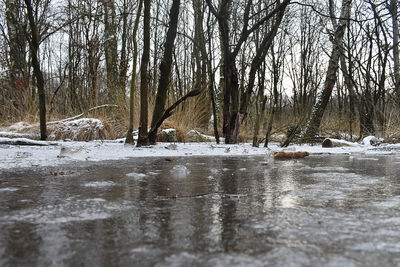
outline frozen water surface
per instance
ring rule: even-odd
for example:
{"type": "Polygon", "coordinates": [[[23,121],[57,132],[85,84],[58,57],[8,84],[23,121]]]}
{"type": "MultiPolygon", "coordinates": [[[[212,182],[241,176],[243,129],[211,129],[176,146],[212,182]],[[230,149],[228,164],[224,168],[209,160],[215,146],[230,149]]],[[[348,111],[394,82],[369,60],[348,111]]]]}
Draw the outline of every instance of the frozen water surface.
{"type": "MultiPolygon", "coordinates": [[[[183,165],[177,165],[171,168],[170,173],[174,176],[172,177],[181,178],[186,178],[190,173],[190,172],[189,168],[183,165]]],[[[188,164],[186,165],[190,165],[192,164],[188,164]]]]}
{"type": "Polygon", "coordinates": [[[56,169],[74,170],[73,175],[55,176],[50,174],[52,167],[1,169],[0,177],[7,182],[0,184],[0,266],[245,266],[398,266],[400,262],[400,179],[398,175],[399,156],[390,155],[375,155],[353,154],[349,155],[320,155],[294,161],[273,161],[270,156],[221,157],[145,158],[60,166],[56,169]]]}
{"type": "Polygon", "coordinates": [[[131,177],[137,180],[143,180],[143,177],[144,179],[147,175],[143,173],[140,173],[132,172],[127,174],[126,175],[126,176],[131,177]]]}
{"type": "Polygon", "coordinates": [[[107,187],[114,186],[115,184],[114,182],[110,181],[102,181],[100,182],[91,182],[84,184],[84,186],[89,187],[99,187],[99,188],[103,187],[107,187]]]}

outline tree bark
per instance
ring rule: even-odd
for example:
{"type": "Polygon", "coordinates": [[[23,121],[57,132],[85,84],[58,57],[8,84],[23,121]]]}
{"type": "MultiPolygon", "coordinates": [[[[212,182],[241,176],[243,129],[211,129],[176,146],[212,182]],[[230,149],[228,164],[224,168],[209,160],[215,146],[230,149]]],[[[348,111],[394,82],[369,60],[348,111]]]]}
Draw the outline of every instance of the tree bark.
{"type": "MultiPolygon", "coordinates": [[[[211,100],[212,109],[213,115],[213,124],[214,134],[216,141],[217,144],[219,144],[220,140],[218,128],[218,117],[217,104],[214,87],[215,83],[215,77],[212,66],[212,57],[213,59],[211,37],[212,36],[211,31],[211,27],[210,22],[211,14],[209,14],[207,20],[207,25],[208,43],[208,47],[210,55],[210,58],[207,58],[207,68],[209,79],[209,81],[208,88],[211,100]]],[[[203,49],[205,54],[207,55],[205,45],[204,45],[203,49]]]]}
{"type": "Polygon", "coordinates": [[[29,42],[31,53],[31,57],[38,90],[39,100],[39,105],[40,127],[40,136],[41,140],[47,140],[46,119],[46,110],[44,82],[43,74],[40,68],[40,65],[38,57],[39,43],[38,28],[35,20],[33,8],[30,0],[24,0],[26,5],[29,22],[30,27],[31,31],[31,38],[29,42]]]}
{"type": "Polygon", "coordinates": [[[137,146],[147,145],[149,144],[148,139],[148,98],[149,82],[149,78],[148,67],[150,59],[150,30],[151,0],[144,0],[144,18],[143,33],[144,37],[143,52],[141,63],[141,68],[140,73],[141,77],[140,92],[140,111],[139,134],[137,144],[137,146]]]}
{"type": "MultiPolygon", "coordinates": [[[[168,89],[170,84],[170,76],[171,72],[174,43],[177,32],[177,27],[179,15],[180,5],[180,0],[173,0],[173,2],[170,11],[170,20],[165,43],[164,46],[164,53],[163,58],[160,65],[160,77],[157,92],[151,125],[152,129],[164,113],[167,96],[168,89]]],[[[156,135],[149,135],[149,140],[150,144],[155,144],[156,140],[156,135]]]]}
{"type": "Polygon", "coordinates": [[[278,102],[279,98],[278,87],[280,72],[280,67],[282,60],[281,58],[283,58],[282,52],[278,54],[278,59],[273,48],[273,46],[271,50],[272,60],[273,82],[273,104],[270,115],[267,125],[267,131],[266,131],[264,147],[268,147],[269,142],[271,135],[272,128],[274,119],[275,119],[275,115],[278,108],[278,102]]]}
{"type": "MultiPolygon", "coordinates": [[[[323,115],[332,94],[337,78],[337,73],[339,66],[339,62],[341,51],[341,47],[347,23],[350,16],[350,12],[352,4],[352,0],[343,0],[341,11],[340,20],[338,25],[333,25],[335,29],[334,35],[332,37],[333,46],[327,69],[326,77],[323,89],[321,93],[317,99],[309,119],[304,133],[302,139],[302,141],[306,142],[311,141],[318,133],[323,115]]],[[[332,11],[333,5],[330,1],[332,11]]],[[[334,19],[332,16],[332,22],[334,19]]]]}
{"type": "Polygon", "coordinates": [[[394,69],[394,73],[395,91],[397,99],[397,103],[400,104],[400,61],[399,44],[400,46],[399,39],[399,31],[398,10],[398,0],[391,0],[390,5],[390,12],[392,17],[393,37],[393,47],[394,69]]]}
{"type": "Polygon", "coordinates": [[[263,68],[259,70],[259,84],[257,97],[256,102],[256,113],[255,115],[256,117],[254,125],[252,146],[254,147],[258,147],[260,143],[259,135],[260,129],[260,127],[262,123],[262,119],[264,115],[266,104],[267,98],[264,94],[264,89],[265,89],[264,85],[265,81],[265,68],[263,68]]]}
{"type": "Polygon", "coordinates": [[[142,11],[143,4],[143,0],[140,0],[135,21],[134,26],[132,37],[133,47],[133,58],[132,73],[130,89],[130,104],[129,109],[130,107],[129,120],[129,124],[127,133],[125,143],[134,144],[133,133],[134,106],[136,82],[136,69],[137,61],[138,47],[137,40],[136,38],[140,20],[140,16],[142,11]]]}
{"type": "Polygon", "coordinates": [[[123,95],[123,100],[125,100],[125,89],[127,78],[128,66],[129,50],[127,49],[128,45],[128,16],[129,12],[127,4],[127,0],[124,0],[123,5],[123,13],[121,14],[122,18],[122,25],[121,46],[120,54],[119,69],[119,84],[121,92],[122,97],[123,95]]]}
{"type": "Polygon", "coordinates": [[[278,31],[280,25],[282,21],[286,8],[290,2],[286,2],[281,8],[277,16],[273,25],[272,26],[270,31],[266,32],[262,41],[256,52],[256,54],[252,62],[250,71],[249,76],[249,81],[247,89],[241,98],[241,102],[240,113],[246,115],[250,99],[252,93],[254,88],[256,72],[264,61],[267,54],[269,50],[278,31]]]}
{"type": "Polygon", "coordinates": [[[5,0],[5,16],[8,34],[9,56],[8,68],[9,70],[9,86],[10,94],[15,110],[19,110],[23,113],[25,108],[23,100],[24,98],[24,93],[28,88],[29,75],[27,75],[26,48],[26,38],[25,32],[26,28],[23,9],[21,5],[20,1],[5,0]]]}
{"type": "Polygon", "coordinates": [[[120,82],[118,60],[118,47],[117,32],[116,9],[114,0],[102,0],[104,8],[104,32],[105,36],[104,47],[106,63],[107,79],[108,98],[115,103],[124,96],[124,91],[122,87],[120,82]]]}
{"type": "MultiPolygon", "coordinates": [[[[193,90],[188,93],[179,99],[172,105],[164,111],[164,112],[160,117],[158,121],[152,126],[149,132],[149,140],[156,140],[157,136],[157,133],[159,128],[166,119],[171,116],[174,109],[188,98],[196,96],[200,94],[202,92],[199,90],[193,90]]],[[[152,143],[150,144],[156,144],[154,143],[156,142],[152,143]]]]}

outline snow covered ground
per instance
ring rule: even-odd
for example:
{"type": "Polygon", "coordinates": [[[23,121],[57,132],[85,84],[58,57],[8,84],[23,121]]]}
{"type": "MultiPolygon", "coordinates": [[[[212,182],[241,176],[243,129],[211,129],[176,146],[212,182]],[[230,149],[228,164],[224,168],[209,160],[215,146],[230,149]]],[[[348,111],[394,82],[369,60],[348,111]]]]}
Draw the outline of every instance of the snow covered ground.
{"type": "MultiPolygon", "coordinates": [[[[17,145],[0,145],[0,169],[7,169],[20,167],[53,166],[83,161],[93,161],[116,160],[139,157],[167,157],[202,156],[240,156],[263,155],[272,158],[273,152],[285,150],[286,151],[305,151],[309,152],[311,156],[317,154],[355,154],[359,153],[372,155],[377,154],[396,154],[400,153],[400,144],[393,145],[383,144],[374,147],[370,143],[362,144],[353,143],[349,146],[329,148],[322,148],[321,145],[292,145],[283,149],[276,143],[272,143],[269,148],[260,147],[256,149],[248,143],[234,145],[230,145],[210,143],[159,143],[154,146],[137,148],[136,146],[124,144],[122,139],[116,141],[67,142],[62,141],[48,143],[51,145],[45,146],[17,145]]],[[[0,138],[3,141],[9,138],[0,138]]]]}

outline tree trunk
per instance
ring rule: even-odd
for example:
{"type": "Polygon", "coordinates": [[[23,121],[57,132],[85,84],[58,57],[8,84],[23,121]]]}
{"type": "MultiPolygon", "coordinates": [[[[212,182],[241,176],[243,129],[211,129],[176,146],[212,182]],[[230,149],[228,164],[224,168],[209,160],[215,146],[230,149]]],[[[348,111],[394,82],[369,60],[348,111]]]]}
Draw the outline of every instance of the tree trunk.
{"type": "Polygon", "coordinates": [[[143,0],[140,0],[138,8],[136,17],[132,36],[133,46],[133,56],[132,73],[130,89],[130,103],[129,124],[127,133],[125,143],[134,144],[133,133],[134,106],[136,82],[136,71],[138,48],[137,40],[136,38],[140,20],[140,16],[142,11],[143,4],[143,0]]]}
{"type": "Polygon", "coordinates": [[[311,141],[318,133],[323,115],[325,110],[327,106],[336,82],[337,78],[337,73],[339,66],[339,61],[342,42],[350,14],[352,4],[352,0],[343,0],[339,24],[334,28],[336,28],[333,37],[333,46],[331,54],[329,61],[326,77],[323,89],[321,93],[317,99],[315,103],[311,114],[304,133],[302,139],[304,142],[311,141]]]}
{"type": "Polygon", "coordinates": [[[27,8],[29,23],[31,31],[31,38],[29,43],[31,52],[32,63],[36,79],[37,89],[38,87],[39,103],[40,129],[40,136],[41,140],[47,140],[46,119],[46,105],[45,100],[44,81],[43,74],[40,68],[39,58],[38,60],[39,41],[38,30],[34,15],[33,8],[30,0],[24,0],[27,8]]]}
{"type": "MultiPolygon", "coordinates": [[[[188,98],[193,97],[198,95],[202,92],[201,91],[196,89],[189,92],[185,95],[183,96],[168,108],[166,109],[159,119],[151,128],[148,135],[149,135],[149,139],[153,137],[155,141],[156,140],[157,134],[159,128],[166,119],[171,116],[174,109],[182,103],[188,98]]],[[[150,144],[154,144],[156,143],[152,143],[150,144]]]]}
{"type": "Polygon", "coordinates": [[[29,75],[27,75],[26,48],[26,41],[24,13],[20,1],[14,1],[6,0],[5,5],[6,11],[5,16],[8,34],[9,56],[9,91],[12,98],[12,102],[14,106],[14,110],[19,110],[24,114],[25,104],[23,100],[24,98],[24,94],[28,89],[27,82],[28,84],[29,75]]]}
{"type": "Polygon", "coordinates": [[[254,147],[258,147],[260,142],[259,136],[260,128],[262,123],[262,119],[264,115],[267,99],[268,98],[264,96],[264,92],[265,86],[264,88],[265,78],[265,68],[263,68],[259,70],[259,84],[256,105],[256,113],[255,115],[256,117],[254,125],[253,137],[252,146],[254,147]]]}
{"type": "Polygon", "coordinates": [[[141,77],[140,92],[140,111],[139,134],[137,144],[137,146],[148,145],[148,99],[149,81],[149,77],[148,68],[150,57],[150,18],[151,4],[151,0],[144,0],[144,20],[143,33],[144,37],[143,52],[141,63],[141,68],[140,73],[141,77]]]}
{"type": "MultiPolygon", "coordinates": [[[[207,69],[209,77],[209,81],[208,88],[210,95],[212,108],[213,116],[213,124],[214,134],[216,141],[217,144],[221,143],[220,142],[218,127],[218,115],[216,99],[214,87],[215,83],[215,77],[212,66],[212,61],[211,59],[213,58],[211,38],[212,34],[211,33],[210,17],[211,18],[210,14],[209,13],[207,20],[208,45],[210,56],[210,58],[207,58],[207,69]]],[[[204,52],[207,56],[205,49],[206,51],[205,44],[203,48],[204,50],[203,54],[204,52]]]]}
{"type": "Polygon", "coordinates": [[[118,47],[117,32],[116,9],[114,0],[102,0],[104,7],[104,32],[105,36],[104,47],[106,63],[107,78],[107,82],[108,96],[111,101],[115,103],[124,96],[124,92],[120,82],[118,60],[118,47]]]}
{"type": "Polygon", "coordinates": [[[392,17],[393,31],[393,49],[394,67],[394,71],[395,91],[396,95],[399,106],[400,104],[400,64],[399,43],[399,31],[398,10],[398,0],[391,0],[390,5],[390,12],[392,17]]]}
{"type": "Polygon", "coordinates": [[[278,102],[279,98],[278,85],[279,81],[281,60],[280,57],[283,57],[281,53],[278,54],[278,58],[275,54],[273,47],[271,52],[272,56],[273,83],[273,104],[269,119],[268,121],[266,134],[265,139],[264,147],[268,147],[269,142],[271,135],[272,128],[274,119],[275,119],[275,115],[278,108],[278,102]]]}
{"type": "MultiPolygon", "coordinates": [[[[180,0],[173,0],[173,2],[170,11],[170,21],[164,46],[164,53],[163,58],[160,65],[160,78],[159,80],[156,98],[151,125],[152,127],[159,121],[165,110],[165,106],[167,98],[167,94],[170,83],[170,77],[172,65],[173,50],[175,38],[176,37],[180,6],[180,0]]],[[[149,140],[150,144],[155,144],[157,135],[156,133],[149,135],[149,140]]]]}
{"type": "Polygon", "coordinates": [[[251,69],[249,75],[249,81],[247,89],[241,98],[241,102],[240,113],[243,114],[247,113],[248,106],[250,102],[250,98],[254,88],[256,72],[264,61],[267,54],[269,50],[278,31],[280,25],[282,21],[286,8],[289,3],[288,1],[285,5],[283,5],[279,13],[278,13],[274,23],[270,31],[266,32],[266,33],[260,45],[257,49],[256,54],[253,60],[251,65],[251,69]]]}
{"type": "Polygon", "coordinates": [[[375,133],[374,120],[374,109],[372,103],[372,97],[368,94],[364,96],[364,104],[361,104],[360,109],[360,139],[367,136],[376,134],[375,133]],[[370,104],[366,104],[366,102],[370,102],[370,104]]]}
{"type": "Polygon", "coordinates": [[[353,129],[355,118],[355,103],[359,101],[357,101],[357,96],[354,89],[354,84],[351,77],[352,77],[352,72],[353,74],[352,67],[351,59],[349,56],[349,67],[347,68],[344,54],[343,53],[343,49],[342,52],[341,56],[340,57],[341,69],[344,77],[345,85],[349,95],[349,121],[350,137],[352,138],[353,133],[353,129]]]}
{"type": "Polygon", "coordinates": [[[127,0],[123,0],[123,13],[121,14],[122,18],[122,25],[121,46],[120,56],[119,67],[119,84],[121,92],[122,97],[124,98],[121,100],[125,100],[125,90],[127,78],[128,66],[129,50],[127,49],[128,43],[128,16],[129,12],[127,4],[127,0]]]}
{"type": "Polygon", "coordinates": [[[207,19],[208,41],[208,45],[206,42],[204,35],[203,22],[204,14],[203,1],[199,0],[193,0],[193,6],[195,13],[195,49],[200,52],[199,59],[197,62],[197,69],[198,73],[197,78],[198,82],[195,82],[201,84],[199,88],[203,89],[203,86],[208,88],[209,99],[211,103],[212,110],[213,122],[214,135],[218,144],[219,142],[218,123],[217,106],[215,97],[214,86],[215,84],[214,79],[214,75],[212,67],[212,57],[211,38],[212,38],[210,30],[210,13],[207,19]],[[209,49],[210,56],[207,55],[207,44],[209,49]],[[208,85],[206,85],[207,73],[208,71],[208,85]]]}
{"type": "MultiPolygon", "coordinates": [[[[192,64],[193,71],[194,75],[194,89],[197,89],[203,91],[201,95],[197,100],[196,106],[201,112],[200,119],[198,123],[202,126],[208,126],[210,117],[212,113],[212,110],[210,110],[211,102],[212,95],[209,90],[203,90],[206,88],[211,88],[207,84],[207,74],[208,58],[206,48],[206,43],[204,35],[203,25],[204,15],[204,4],[202,0],[193,0],[194,20],[194,36],[193,53],[195,61],[195,64],[192,64]]],[[[190,62],[190,58],[188,61],[190,62]]]]}
{"type": "Polygon", "coordinates": [[[223,132],[226,144],[233,144],[238,143],[238,138],[240,125],[245,117],[245,113],[239,113],[240,109],[239,94],[239,87],[238,72],[236,66],[236,58],[244,43],[252,33],[259,29],[259,27],[274,18],[276,14],[286,7],[290,0],[284,0],[283,2],[277,1],[275,7],[268,13],[255,23],[249,29],[250,15],[250,11],[252,7],[252,1],[246,2],[243,18],[243,27],[236,45],[232,45],[230,42],[231,38],[230,33],[230,23],[233,0],[224,0],[220,1],[218,12],[214,7],[210,0],[206,0],[207,5],[216,18],[218,23],[220,37],[222,57],[223,64],[222,68],[223,84],[224,85],[223,92],[223,132]]]}

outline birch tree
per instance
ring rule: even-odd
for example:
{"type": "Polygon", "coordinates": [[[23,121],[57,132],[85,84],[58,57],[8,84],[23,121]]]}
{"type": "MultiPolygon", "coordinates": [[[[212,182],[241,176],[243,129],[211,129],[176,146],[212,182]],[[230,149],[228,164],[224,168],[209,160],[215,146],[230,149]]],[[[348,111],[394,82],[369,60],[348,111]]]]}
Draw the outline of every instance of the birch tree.
{"type": "Polygon", "coordinates": [[[315,103],[302,138],[303,141],[311,141],[318,133],[323,115],[333,91],[337,78],[337,74],[339,67],[339,62],[341,51],[341,46],[349,18],[352,5],[352,0],[343,0],[341,10],[339,21],[335,20],[334,9],[334,0],[329,0],[329,6],[332,25],[334,30],[331,38],[332,44],[332,50],[330,56],[323,89],[322,90],[315,103]]]}

